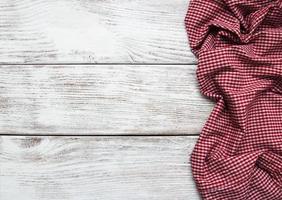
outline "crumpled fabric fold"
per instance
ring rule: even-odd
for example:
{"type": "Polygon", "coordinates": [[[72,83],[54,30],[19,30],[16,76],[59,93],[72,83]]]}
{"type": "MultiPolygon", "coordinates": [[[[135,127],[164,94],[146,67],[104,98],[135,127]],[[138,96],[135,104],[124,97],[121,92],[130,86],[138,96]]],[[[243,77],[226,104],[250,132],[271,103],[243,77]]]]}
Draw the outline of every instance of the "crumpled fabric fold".
{"type": "Polygon", "coordinates": [[[282,0],[191,0],[185,20],[189,43],[192,51],[198,60],[198,65],[196,73],[201,93],[215,102],[215,106],[203,128],[191,156],[191,161],[193,176],[201,196],[205,200],[282,200],[282,0]]]}

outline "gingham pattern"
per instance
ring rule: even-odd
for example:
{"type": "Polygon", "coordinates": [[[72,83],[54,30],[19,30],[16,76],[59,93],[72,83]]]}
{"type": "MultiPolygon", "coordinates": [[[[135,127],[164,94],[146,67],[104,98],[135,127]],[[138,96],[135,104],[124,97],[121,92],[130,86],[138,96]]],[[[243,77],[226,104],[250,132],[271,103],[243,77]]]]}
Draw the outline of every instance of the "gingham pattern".
{"type": "Polygon", "coordinates": [[[204,95],[214,100],[216,105],[202,131],[199,139],[191,155],[192,170],[199,192],[204,200],[282,200],[282,0],[191,0],[185,21],[189,42],[193,52],[198,59],[197,77],[201,91],[204,95]]]}

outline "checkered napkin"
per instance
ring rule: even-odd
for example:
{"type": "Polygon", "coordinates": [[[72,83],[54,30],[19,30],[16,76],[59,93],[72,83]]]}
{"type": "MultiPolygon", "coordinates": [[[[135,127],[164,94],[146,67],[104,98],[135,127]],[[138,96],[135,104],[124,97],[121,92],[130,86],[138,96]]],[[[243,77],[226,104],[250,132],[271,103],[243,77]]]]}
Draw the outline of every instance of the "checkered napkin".
{"type": "Polygon", "coordinates": [[[203,129],[191,156],[192,172],[199,191],[204,200],[282,200],[282,0],[191,0],[185,20],[186,28],[190,45],[193,52],[198,59],[197,76],[201,93],[217,103],[203,129]]]}

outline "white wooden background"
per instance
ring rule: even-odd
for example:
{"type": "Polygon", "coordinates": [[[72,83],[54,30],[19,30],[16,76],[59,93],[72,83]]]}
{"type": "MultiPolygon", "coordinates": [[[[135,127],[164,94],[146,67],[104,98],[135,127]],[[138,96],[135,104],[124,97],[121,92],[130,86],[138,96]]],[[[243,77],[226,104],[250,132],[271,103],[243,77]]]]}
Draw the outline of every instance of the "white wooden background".
{"type": "Polygon", "coordinates": [[[190,0],[15,0],[0,0],[0,171],[0,200],[7,200],[144,200],[200,200],[192,178],[189,158],[200,131],[211,110],[213,105],[200,95],[195,77],[196,61],[189,48],[183,20],[190,0]]]}

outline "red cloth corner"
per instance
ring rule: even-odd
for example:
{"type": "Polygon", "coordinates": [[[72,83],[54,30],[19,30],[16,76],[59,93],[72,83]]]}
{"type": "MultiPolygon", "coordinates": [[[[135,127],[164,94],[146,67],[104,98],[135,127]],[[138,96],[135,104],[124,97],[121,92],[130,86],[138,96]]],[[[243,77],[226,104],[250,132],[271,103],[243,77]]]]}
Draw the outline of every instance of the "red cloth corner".
{"type": "Polygon", "coordinates": [[[212,112],[202,131],[191,156],[192,170],[194,179],[201,195],[204,200],[282,200],[282,5],[282,0],[191,0],[185,20],[186,28],[190,45],[193,52],[198,59],[197,76],[201,92],[216,102],[215,107],[212,112]]]}

